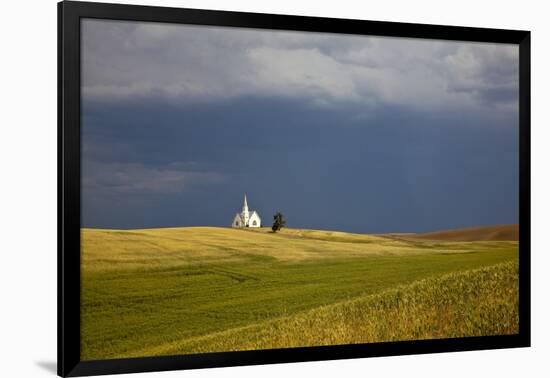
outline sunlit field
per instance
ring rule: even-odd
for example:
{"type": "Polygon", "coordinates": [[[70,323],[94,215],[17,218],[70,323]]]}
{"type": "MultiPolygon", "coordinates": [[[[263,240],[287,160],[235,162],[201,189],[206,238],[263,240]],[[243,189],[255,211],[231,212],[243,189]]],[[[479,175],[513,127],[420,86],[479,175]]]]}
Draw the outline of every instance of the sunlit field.
{"type": "Polygon", "coordinates": [[[123,230],[82,229],[82,249],[81,358],[85,360],[276,348],[518,333],[518,246],[516,241],[460,241],[432,240],[411,235],[368,235],[326,231],[286,229],[274,234],[270,229],[238,229],[205,227],[123,230]]]}

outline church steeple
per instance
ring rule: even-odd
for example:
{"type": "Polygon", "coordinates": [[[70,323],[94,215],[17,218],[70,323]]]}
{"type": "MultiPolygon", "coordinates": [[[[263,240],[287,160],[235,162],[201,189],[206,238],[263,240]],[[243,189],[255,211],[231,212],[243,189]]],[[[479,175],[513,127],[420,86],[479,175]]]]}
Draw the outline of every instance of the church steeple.
{"type": "Polygon", "coordinates": [[[247,202],[246,194],[245,193],[243,206],[242,210],[242,214],[241,216],[245,226],[248,226],[249,220],[250,215],[248,207],[247,202]]]}
{"type": "Polygon", "coordinates": [[[246,193],[244,196],[244,200],[243,207],[242,211],[248,213],[248,209],[247,200],[246,193]]]}

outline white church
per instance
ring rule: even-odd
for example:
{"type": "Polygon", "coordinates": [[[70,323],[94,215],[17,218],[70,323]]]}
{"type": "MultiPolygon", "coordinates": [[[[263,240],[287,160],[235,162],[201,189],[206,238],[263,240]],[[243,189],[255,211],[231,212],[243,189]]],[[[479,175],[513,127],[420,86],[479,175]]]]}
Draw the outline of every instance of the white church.
{"type": "Polygon", "coordinates": [[[232,223],[232,227],[236,228],[253,227],[261,227],[261,219],[259,215],[256,211],[249,211],[247,203],[247,198],[245,193],[243,206],[241,212],[236,214],[232,223]]]}

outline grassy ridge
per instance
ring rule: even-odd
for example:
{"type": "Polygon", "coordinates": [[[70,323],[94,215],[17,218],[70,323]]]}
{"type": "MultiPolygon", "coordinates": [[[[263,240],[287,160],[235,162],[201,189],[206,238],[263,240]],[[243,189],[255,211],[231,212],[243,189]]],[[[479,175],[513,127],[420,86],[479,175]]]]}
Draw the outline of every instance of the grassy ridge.
{"type": "MultiPolygon", "coordinates": [[[[236,230],[221,228],[175,228],[169,229],[121,231],[109,230],[82,230],[82,292],[81,319],[82,331],[81,358],[90,359],[171,354],[173,345],[183,348],[182,341],[201,340],[229,330],[256,326],[335,304],[371,295],[423,279],[517,260],[517,242],[446,243],[403,240],[374,236],[310,230],[286,230],[280,234],[272,234],[262,230],[236,230]]],[[[224,350],[213,343],[208,351],[224,350]]],[[[181,351],[199,351],[190,347],[181,351]]]]}
{"type": "Polygon", "coordinates": [[[330,259],[346,257],[361,257],[370,256],[456,253],[505,248],[518,243],[502,242],[467,243],[463,242],[417,241],[391,236],[381,236],[328,231],[287,229],[275,234],[268,229],[240,229],[205,227],[189,227],[134,230],[110,230],[82,229],[82,263],[85,271],[124,271],[143,270],[150,271],[157,267],[163,270],[168,266],[175,268],[196,264],[213,263],[244,262],[254,258],[284,262],[296,262],[317,259],[330,259]]]}
{"type": "Polygon", "coordinates": [[[484,240],[489,241],[519,241],[519,225],[515,224],[507,225],[485,226],[463,228],[459,229],[446,230],[416,234],[409,234],[405,236],[411,239],[434,240],[459,241],[480,241],[484,240]]]}
{"type": "Polygon", "coordinates": [[[249,350],[358,343],[490,335],[514,334],[518,332],[518,267],[516,262],[507,262],[488,267],[428,279],[340,303],[321,307],[292,316],[188,340],[184,340],[138,351],[136,355],[197,353],[215,350],[249,350]]]}

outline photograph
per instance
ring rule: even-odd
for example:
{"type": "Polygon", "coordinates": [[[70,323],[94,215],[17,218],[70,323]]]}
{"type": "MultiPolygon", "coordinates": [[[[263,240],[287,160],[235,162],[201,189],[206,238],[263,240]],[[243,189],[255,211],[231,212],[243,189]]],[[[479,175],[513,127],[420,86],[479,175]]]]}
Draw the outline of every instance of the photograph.
{"type": "Polygon", "coordinates": [[[172,23],[81,18],[80,33],[80,359],[84,361],[476,337],[519,334],[520,104],[520,51],[518,43],[498,43],[172,23]]]}

